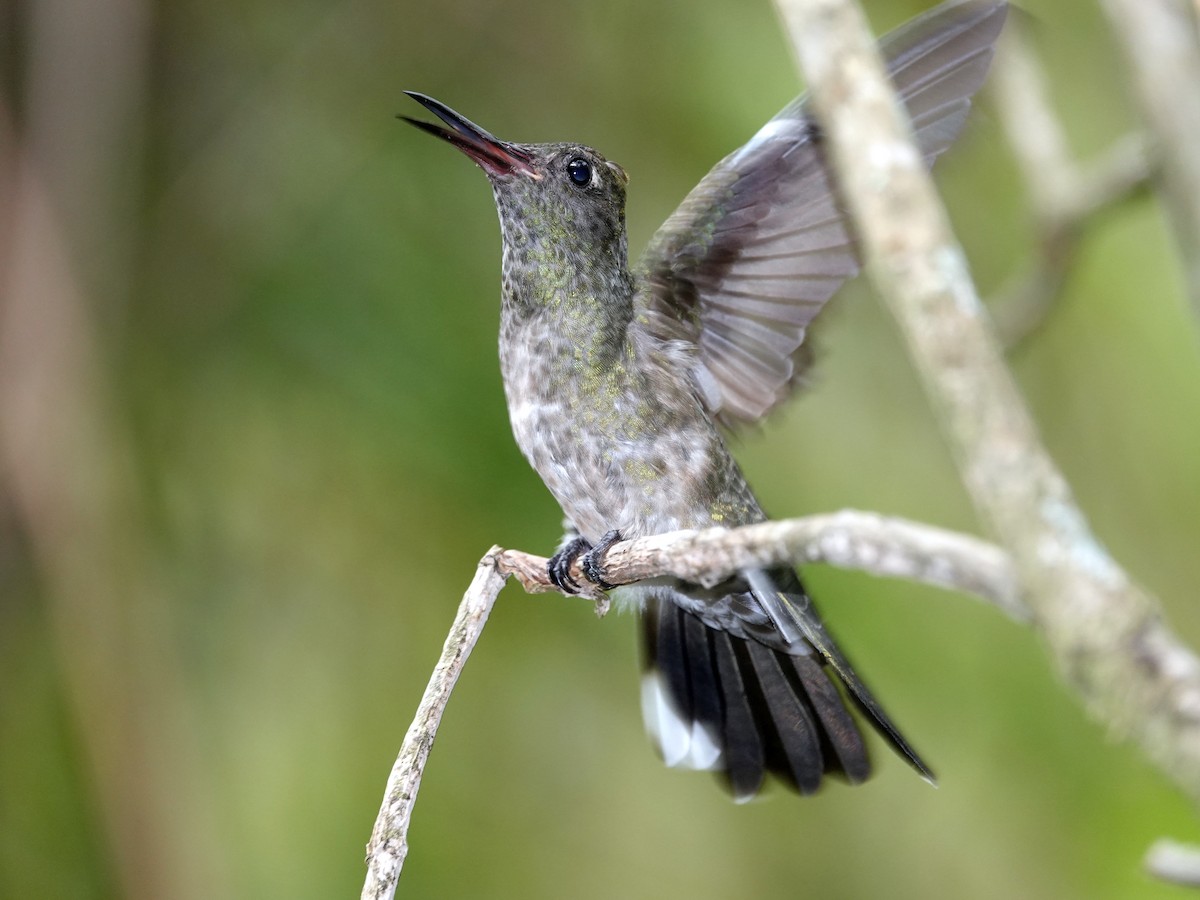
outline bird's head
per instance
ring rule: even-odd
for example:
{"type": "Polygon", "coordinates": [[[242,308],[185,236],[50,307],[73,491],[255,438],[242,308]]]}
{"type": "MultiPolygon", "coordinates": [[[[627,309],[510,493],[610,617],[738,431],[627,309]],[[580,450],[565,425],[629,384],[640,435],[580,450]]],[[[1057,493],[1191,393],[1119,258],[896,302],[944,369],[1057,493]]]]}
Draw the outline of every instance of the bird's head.
{"type": "Polygon", "coordinates": [[[547,250],[590,255],[616,253],[624,266],[625,240],[624,211],[627,176],[622,168],[588,147],[569,143],[523,144],[502,141],[435,99],[415,92],[405,92],[439,118],[448,127],[403,116],[405,121],[454,145],[483,169],[493,188],[506,243],[527,244],[547,250]]]}

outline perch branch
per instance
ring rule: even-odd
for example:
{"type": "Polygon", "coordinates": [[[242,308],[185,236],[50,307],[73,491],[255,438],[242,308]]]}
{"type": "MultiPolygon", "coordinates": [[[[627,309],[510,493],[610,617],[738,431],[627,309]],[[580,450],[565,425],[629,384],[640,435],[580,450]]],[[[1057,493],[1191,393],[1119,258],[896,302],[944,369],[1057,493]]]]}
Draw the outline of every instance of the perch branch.
{"type": "Polygon", "coordinates": [[[1056,666],[1090,711],[1114,731],[1134,736],[1149,756],[1194,800],[1200,800],[1200,661],[1166,626],[1154,600],[1123,571],[1093,534],[1060,471],[1044,449],[974,288],[965,260],[903,117],[860,9],[849,0],[777,0],[822,122],[841,189],[856,224],[869,274],[898,323],[968,491],[984,523],[1012,556],[1022,591],[1056,666]]]}
{"type": "MultiPolygon", "coordinates": [[[[619,584],[668,575],[704,583],[716,583],[746,567],[823,562],[885,576],[901,577],[977,594],[1020,621],[1029,616],[1019,598],[1007,554],[985,541],[937,528],[871,513],[844,511],[835,514],[753,525],[731,530],[684,531],[617,543],[606,557],[605,578],[619,584]]],[[[365,900],[391,900],[408,851],[407,833],[423,770],[451,692],[508,576],[516,578],[531,594],[558,590],[548,580],[546,558],[494,546],[482,559],[460,605],[441,654],[391,772],[367,851],[368,872],[361,897],[365,900]]],[[[581,585],[588,582],[576,562],[571,573],[581,585]]]]}
{"type": "MultiPolygon", "coordinates": [[[[973,537],[875,513],[847,510],[836,513],[743,526],[732,530],[720,528],[676,532],[616,543],[606,557],[605,579],[617,585],[668,575],[710,587],[744,569],[788,564],[822,563],[959,590],[986,599],[1016,621],[1028,621],[1028,611],[1017,595],[1008,557],[993,545],[973,537]]],[[[546,576],[546,559],[516,551],[501,551],[500,564],[531,593],[557,591],[546,576]]],[[[588,582],[576,561],[571,573],[580,584],[588,582]]]]}

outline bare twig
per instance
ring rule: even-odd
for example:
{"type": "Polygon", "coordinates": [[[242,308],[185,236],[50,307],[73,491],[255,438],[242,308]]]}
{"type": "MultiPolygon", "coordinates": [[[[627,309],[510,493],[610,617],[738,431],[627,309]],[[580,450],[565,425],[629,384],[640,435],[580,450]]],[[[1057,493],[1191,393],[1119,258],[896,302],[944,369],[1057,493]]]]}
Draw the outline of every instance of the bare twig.
{"type": "Polygon", "coordinates": [[[368,873],[361,896],[366,900],[392,897],[408,851],[407,831],[422,774],[446,705],[457,679],[480,635],[496,599],[506,580],[496,561],[501,548],[493,547],[480,562],[474,579],[464,595],[441,654],[389,777],[384,799],[367,850],[368,873]]]}
{"type": "MultiPolygon", "coordinates": [[[[886,576],[902,577],[976,594],[990,601],[1011,617],[1025,619],[1028,613],[1017,596],[1014,577],[1006,553],[982,540],[933,527],[870,513],[845,511],[834,514],[727,529],[677,532],[615,544],[606,558],[605,578],[619,584],[665,575],[714,584],[743,568],[803,562],[824,562],[886,576]]],[[[390,775],[381,807],[367,850],[368,873],[362,893],[364,900],[392,898],[408,851],[407,833],[423,770],[451,692],[507,578],[513,575],[531,594],[556,590],[547,577],[547,559],[522,552],[494,547],[481,559],[475,576],[460,605],[440,657],[390,775]]],[[[573,573],[581,585],[587,581],[576,563],[573,573]]]]}
{"type": "Polygon", "coordinates": [[[1135,133],[1119,139],[1097,160],[1083,168],[1072,159],[1065,135],[1052,108],[1042,67],[1020,27],[1011,27],[1003,39],[991,83],[1003,124],[1028,191],[1036,236],[1033,267],[1001,291],[998,299],[991,307],[998,333],[1011,352],[1040,327],[1057,299],[1076,256],[1084,229],[1102,213],[1138,193],[1147,185],[1152,169],[1145,137],[1135,133]]]}
{"type": "Polygon", "coordinates": [[[1197,30],[1197,12],[1184,0],[1105,0],[1104,6],[1119,43],[1123,46],[1141,114],[1156,142],[1161,160],[1160,195],[1172,220],[1194,312],[1200,317],[1200,152],[1200,90],[1193,89],[1200,84],[1200,41],[1197,30]]]}
{"type": "Polygon", "coordinates": [[[869,273],[898,322],[969,493],[984,522],[1012,556],[1023,592],[1054,661],[1092,713],[1115,731],[1133,734],[1149,756],[1193,798],[1200,800],[1200,660],[1166,627],[1152,598],[1129,578],[1093,535],[1061,473],[1042,446],[1035,425],[1006,366],[958,245],[897,103],[860,10],[849,0],[777,0],[824,126],[842,192],[855,219],[869,273]]]}

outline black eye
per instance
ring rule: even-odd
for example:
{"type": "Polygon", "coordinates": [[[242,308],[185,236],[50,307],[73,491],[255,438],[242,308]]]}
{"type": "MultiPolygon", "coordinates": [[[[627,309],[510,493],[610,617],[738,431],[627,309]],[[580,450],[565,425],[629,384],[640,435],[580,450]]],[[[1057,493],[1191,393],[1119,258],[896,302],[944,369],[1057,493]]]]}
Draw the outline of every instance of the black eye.
{"type": "Polygon", "coordinates": [[[577,157],[571,160],[567,165],[567,173],[572,182],[580,186],[586,185],[591,181],[592,173],[592,169],[590,164],[587,160],[577,157]]]}

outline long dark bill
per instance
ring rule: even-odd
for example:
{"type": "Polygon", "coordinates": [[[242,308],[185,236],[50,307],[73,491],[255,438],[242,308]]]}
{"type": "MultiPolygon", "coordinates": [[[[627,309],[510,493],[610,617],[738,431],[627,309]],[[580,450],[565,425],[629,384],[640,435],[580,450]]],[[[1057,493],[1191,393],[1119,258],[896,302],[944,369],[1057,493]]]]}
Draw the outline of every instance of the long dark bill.
{"type": "Polygon", "coordinates": [[[467,155],[489,174],[502,175],[519,173],[534,178],[540,178],[540,174],[532,165],[532,160],[526,153],[498,139],[436,99],[417,92],[405,91],[407,95],[418,102],[448,125],[449,129],[427,122],[400,115],[401,119],[448,142],[467,155]]]}

